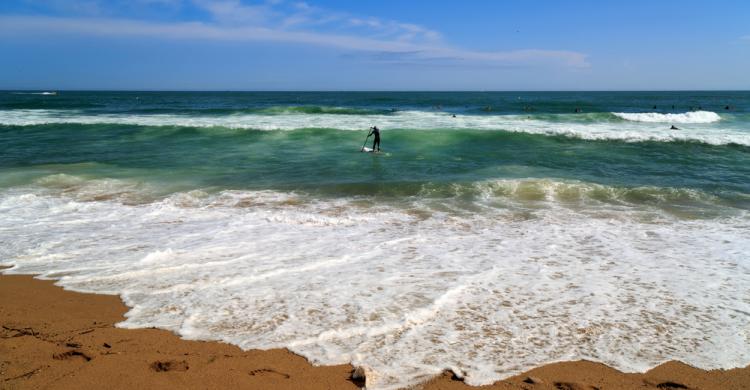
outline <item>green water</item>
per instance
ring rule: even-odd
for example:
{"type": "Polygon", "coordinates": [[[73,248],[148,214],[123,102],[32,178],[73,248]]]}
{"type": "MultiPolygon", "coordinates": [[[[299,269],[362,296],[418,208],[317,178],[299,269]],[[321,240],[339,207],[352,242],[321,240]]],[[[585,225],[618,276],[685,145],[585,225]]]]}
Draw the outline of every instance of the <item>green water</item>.
{"type": "MultiPolygon", "coordinates": [[[[581,182],[636,193],[642,189],[645,201],[653,201],[651,194],[693,190],[723,206],[748,209],[750,189],[750,148],[741,141],[750,139],[747,93],[488,93],[101,93],[71,92],[52,96],[4,93],[0,102],[0,140],[2,147],[0,186],[31,185],[43,177],[60,173],[87,178],[131,179],[156,186],[156,195],[199,189],[213,191],[244,189],[294,191],[329,197],[361,195],[395,198],[409,196],[451,197],[480,181],[522,179],[546,179],[581,182]],[[679,123],[687,135],[683,138],[662,135],[669,123],[631,122],[615,116],[612,112],[637,112],[684,115],[687,104],[722,115],[720,120],[709,123],[679,123]],[[368,129],[355,127],[359,122],[382,126],[383,154],[359,153],[368,129]],[[480,129],[464,122],[454,128],[445,125],[455,114],[457,121],[479,121],[480,129]],[[272,129],[258,130],[253,122],[271,123],[272,129]],[[329,128],[308,128],[308,124],[330,123],[329,128]],[[523,126],[528,122],[537,130],[526,133],[523,126]],[[384,127],[382,122],[395,121],[397,128],[384,127]],[[619,137],[628,132],[638,135],[635,139],[619,137]]],[[[681,201],[679,197],[661,199],[668,203],[681,201]]]]}

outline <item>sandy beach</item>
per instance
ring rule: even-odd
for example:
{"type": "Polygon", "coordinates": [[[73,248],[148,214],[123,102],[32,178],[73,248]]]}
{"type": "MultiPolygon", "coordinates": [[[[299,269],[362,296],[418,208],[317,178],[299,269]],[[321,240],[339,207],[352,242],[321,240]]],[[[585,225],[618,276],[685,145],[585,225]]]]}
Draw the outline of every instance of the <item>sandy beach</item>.
{"type": "MultiPolygon", "coordinates": [[[[352,379],[353,367],[348,365],[317,367],[287,350],[245,351],[225,343],[182,340],[171,332],[155,329],[130,330],[115,328],[115,324],[123,320],[128,308],[115,296],[84,294],[66,291],[49,281],[34,279],[30,276],[2,275],[0,279],[0,323],[2,327],[0,343],[0,389],[28,389],[43,388],[66,389],[95,388],[126,389],[176,388],[195,389],[228,388],[259,389],[355,389],[365,384],[352,379]]],[[[546,365],[482,388],[491,389],[750,389],[750,366],[738,369],[705,371],[677,362],[668,362],[643,373],[623,373],[599,363],[576,361],[546,365]]],[[[419,387],[426,389],[471,389],[452,373],[448,372],[419,387]]]]}

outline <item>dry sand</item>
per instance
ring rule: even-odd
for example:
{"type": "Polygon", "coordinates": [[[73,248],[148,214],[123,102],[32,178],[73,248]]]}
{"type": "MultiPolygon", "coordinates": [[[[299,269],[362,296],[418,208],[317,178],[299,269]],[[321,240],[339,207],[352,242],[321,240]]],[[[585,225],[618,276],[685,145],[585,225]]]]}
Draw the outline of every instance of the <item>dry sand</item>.
{"type": "MultiPolygon", "coordinates": [[[[167,331],[152,329],[129,330],[116,328],[112,325],[122,320],[127,308],[116,296],[82,294],[62,290],[50,281],[36,280],[29,276],[0,275],[0,389],[235,389],[355,389],[359,386],[351,380],[352,367],[348,365],[317,367],[310,364],[303,358],[283,349],[264,351],[243,351],[236,347],[218,342],[185,341],[167,331]]],[[[427,389],[642,389],[750,389],[750,367],[728,370],[703,371],[678,362],[665,363],[643,374],[623,373],[599,363],[578,361],[550,364],[488,386],[473,388],[464,384],[449,372],[419,387],[427,389]]]]}

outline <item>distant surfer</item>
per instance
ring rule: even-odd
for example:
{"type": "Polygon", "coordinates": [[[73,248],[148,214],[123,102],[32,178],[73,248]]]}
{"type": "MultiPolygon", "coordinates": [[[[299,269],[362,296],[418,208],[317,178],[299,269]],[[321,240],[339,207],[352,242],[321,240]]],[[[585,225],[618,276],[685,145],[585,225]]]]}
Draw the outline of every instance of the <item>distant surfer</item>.
{"type": "Polygon", "coordinates": [[[670,128],[670,130],[679,130],[679,128],[674,125],[673,124],[670,128]]]}
{"type": "Polygon", "coordinates": [[[369,134],[368,133],[368,137],[374,135],[374,138],[372,150],[374,152],[379,152],[380,150],[380,130],[376,127],[378,126],[374,126],[369,129],[371,130],[369,134]]]}

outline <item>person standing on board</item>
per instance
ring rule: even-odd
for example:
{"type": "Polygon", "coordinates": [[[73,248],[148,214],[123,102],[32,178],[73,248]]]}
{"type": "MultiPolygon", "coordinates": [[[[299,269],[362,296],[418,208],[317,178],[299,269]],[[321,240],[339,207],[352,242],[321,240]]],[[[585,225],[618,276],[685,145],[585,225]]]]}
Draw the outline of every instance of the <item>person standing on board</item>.
{"type": "Polygon", "coordinates": [[[373,152],[379,152],[380,150],[380,130],[376,127],[378,126],[374,126],[370,128],[371,132],[367,135],[369,136],[374,135],[373,147],[372,148],[373,152]],[[377,148],[376,150],[376,146],[377,144],[377,148]]]}

